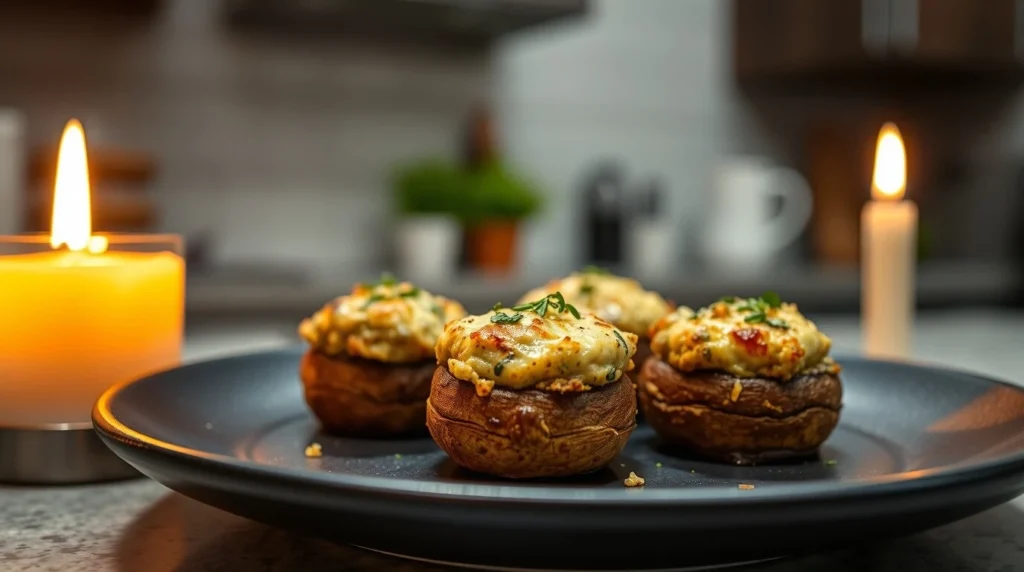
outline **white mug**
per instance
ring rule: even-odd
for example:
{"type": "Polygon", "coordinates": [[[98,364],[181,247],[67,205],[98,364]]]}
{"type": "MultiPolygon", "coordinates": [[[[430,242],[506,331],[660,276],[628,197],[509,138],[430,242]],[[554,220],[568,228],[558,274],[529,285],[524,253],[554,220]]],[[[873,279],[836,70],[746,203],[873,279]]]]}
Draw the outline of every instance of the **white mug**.
{"type": "Polygon", "coordinates": [[[736,272],[761,271],[773,264],[778,253],[797,239],[807,224],[812,213],[813,201],[810,186],[800,173],[792,169],[772,164],[765,159],[754,157],[736,157],[723,162],[717,169],[710,210],[705,229],[705,256],[710,265],[736,272]],[[771,210],[775,197],[782,197],[782,208],[774,217],[771,210]]]}

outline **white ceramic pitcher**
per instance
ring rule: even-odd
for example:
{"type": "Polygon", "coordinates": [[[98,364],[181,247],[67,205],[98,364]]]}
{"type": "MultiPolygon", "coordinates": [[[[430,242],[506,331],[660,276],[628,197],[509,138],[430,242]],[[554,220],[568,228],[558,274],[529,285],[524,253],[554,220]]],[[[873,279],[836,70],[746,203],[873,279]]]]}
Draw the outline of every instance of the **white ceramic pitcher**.
{"type": "Polygon", "coordinates": [[[798,238],[810,219],[813,203],[810,186],[800,173],[790,168],[774,165],[766,159],[757,157],[733,157],[720,164],[715,174],[714,190],[704,232],[704,253],[706,261],[715,268],[738,273],[761,272],[776,262],[778,253],[798,238]],[[772,211],[776,196],[782,199],[781,211],[774,215],[772,211]]]}

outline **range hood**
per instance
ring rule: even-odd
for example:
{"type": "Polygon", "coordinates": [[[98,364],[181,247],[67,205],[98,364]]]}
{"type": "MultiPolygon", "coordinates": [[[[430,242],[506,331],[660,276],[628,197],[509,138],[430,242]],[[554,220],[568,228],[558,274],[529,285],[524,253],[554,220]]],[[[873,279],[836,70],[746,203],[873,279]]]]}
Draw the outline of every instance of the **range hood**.
{"type": "Polygon", "coordinates": [[[360,37],[407,43],[465,46],[486,46],[505,34],[557,20],[583,15],[587,7],[587,0],[234,0],[225,4],[227,22],[233,29],[302,36],[360,37]]]}

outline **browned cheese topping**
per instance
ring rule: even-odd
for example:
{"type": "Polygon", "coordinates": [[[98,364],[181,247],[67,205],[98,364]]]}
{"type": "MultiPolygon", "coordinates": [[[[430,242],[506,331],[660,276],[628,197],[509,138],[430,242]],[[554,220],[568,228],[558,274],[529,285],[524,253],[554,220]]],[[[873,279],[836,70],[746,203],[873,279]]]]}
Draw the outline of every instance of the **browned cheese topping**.
{"type": "Polygon", "coordinates": [[[312,316],[302,321],[299,327],[299,334],[310,346],[327,355],[334,356],[343,355],[390,363],[403,363],[421,361],[433,358],[435,342],[448,321],[463,317],[467,313],[460,304],[444,297],[434,295],[409,283],[385,279],[376,284],[355,286],[350,294],[337,298],[324,306],[312,316]]]}
{"type": "Polygon", "coordinates": [[[581,314],[557,293],[539,300],[507,309],[496,309],[482,315],[470,316],[448,323],[435,346],[438,364],[445,365],[456,378],[475,384],[478,395],[487,395],[495,385],[512,389],[534,388],[559,392],[584,391],[618,381],[625,372],[633,368],[632,357],[636,350],[637,335],[620,330],[603,319],[590,314],[581,314]]]}
{"type": "Polygon", "coordinates": [[[530,301],[555,292],[562,292],[566,301],[585,313],[592,313],[609,322],[622,330],[645,337],[651,325],[672,310],[672,306],[658,293],[646,290],[639,282],[631,278],[617,276],[598,269],[591,269],[586,271],[574,273],[564,278],[554,280],[543,286],[532,290],[523,296],[520,302],[530,301]]]}
{"type": "MultiPolygon", "coordinates": [[[[661,319],[650,330],[652,353],[678,370],[686,372],[700,370],[721,371],[741,377],[763,377],[784,380],[818,368],[837,373],[839,368],[828,356],[832,341],[798,311],[796,305],[781,302],[776,295],[769,293],[759,298],[741,299],[728,297],[697,311],[682,307],[661,319]]],[[[739,388],[734,391],[733,399],[739,398],[739,388]]]]}

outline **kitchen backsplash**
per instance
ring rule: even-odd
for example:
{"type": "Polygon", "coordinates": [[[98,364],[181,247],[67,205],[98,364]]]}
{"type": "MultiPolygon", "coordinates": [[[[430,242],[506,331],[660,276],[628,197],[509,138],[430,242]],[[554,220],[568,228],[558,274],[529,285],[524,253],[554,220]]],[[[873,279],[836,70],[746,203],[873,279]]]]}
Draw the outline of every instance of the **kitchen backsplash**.
{"type": "Polygon", "coordinates": [[[151,194],[160,206],[161,228],[191,236],[209,236],[213,261],[283,261],[330,266],[377,261],[387,243],[380,241],[389,219],[389,197],[384,176],[397,160],[456,151],[459,125],[470,106],[489,91],[489,67],[485,54],[421,52],[376,46],[270,40],[233,36],[218,26],[219,1],[169,0],[157,21],[132,27],[91,19],[85,23],[30,14],[0,18],[0,107],[19,107],[28,118],[30,145],[54,144],[67,117],[81,117],[93,148],[109,144],[143,150],[156,157],[158,171],[151,194]]]}
{"type": "MultiPolygon", "coordinates": [[[[159,163],[151,194],[159,207],[161,229],[209,238],[213,262],[277,261],[331,267],[372,265],[383,258],[390,215],[386,173],[398,161],[423,155],[457,153],[459,130],[473,104],[488,95],[494,99],[504,154],[549,193],[546,210],[527,228],[524,258],[532,268],[564,268],[578,263],[581,207],[578,194],[591,167],[609,158],[625,167],[627,184],[641,184],[654,177],[662,183],[680,249],[694,249],[720,157],[736,154],[765,155],[781,163],[800,163],[800,125],[785,114],[809,103],[789,98],[769,113],[738,90],[732,77],[729,2],[706,0],[596,0],[585,17],[524,32],[503,41],[491,52],[447,52],[335,42],[256,39],[226,32],[217,21],[220,2],[208,0],[167,0],[158,20],[127,27],[99,19],[82,22],[6,11],[0,21],[0,107],[16,107],[27,115],[30,144],[54,143],[67,117],[83,118],[93,147],[108,143],[152,153],[159,163]]],[[[977,149],[998,149],[988,162],[1007,159],[1024,149],[1024,130],[1014,121],[983,130],[977,149]]],[[[1009,115],[1016,118],[1024,104],[1014,104],[1009,115]]]]}

